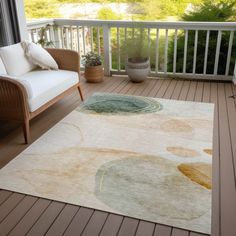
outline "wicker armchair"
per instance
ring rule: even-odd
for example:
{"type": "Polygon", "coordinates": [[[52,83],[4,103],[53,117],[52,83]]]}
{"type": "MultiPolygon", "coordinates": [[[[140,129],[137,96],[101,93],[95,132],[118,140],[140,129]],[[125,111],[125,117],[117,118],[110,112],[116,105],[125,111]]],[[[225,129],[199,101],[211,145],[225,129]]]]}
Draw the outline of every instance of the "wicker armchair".
{"type": "MultiPolygon", "coordinates": [[[[22,125],[24,133],[25,143],[29,143],[30,139],[30,133],[29,124],[30,120],[61,99],[67,95],[78,89],[81,99],[83,102],[83,97],[81,89],[79,82],[60,94],[55,97],[51,100],[44,104],[36,110],[30,113],[28,102],[28,95],[26,90],[24,86],[19,82],[15,79],[4,76],[0,76],[0,120],[6,120],[20,122],[22,125]]],[[[60,70],[65,70],[77,72],[79,77],[80,65],[80,58],[78,53],[74,51],[62,49],[47,49],[47,50],[55,60],[58,65],[60,70]]]]}

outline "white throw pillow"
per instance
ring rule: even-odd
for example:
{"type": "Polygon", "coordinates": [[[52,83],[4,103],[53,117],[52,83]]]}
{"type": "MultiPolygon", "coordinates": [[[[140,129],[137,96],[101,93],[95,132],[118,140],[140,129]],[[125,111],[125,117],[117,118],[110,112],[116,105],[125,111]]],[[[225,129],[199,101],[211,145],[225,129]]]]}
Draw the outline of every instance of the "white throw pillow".
{"type": "Polygon", "coordinates": [[[48,70],[52,69],[54,70],[58,70],[58,66],[56,62],[52,56],[43,48],[42,47],[35,44],[27,41],[23,41],[22,44],[23,49],[24,47],[25,53],[25,54],[30,61],[34,64],[37,65],[43,69],[47,69],[48,70]]]}
{"type": "Polygon", "coordinates": [[[25,55],[25,53],[21,43],[17,43],[19,44],[16,44],[0,48],[0,56],[2,60],[6,70],[7,74],[13,76],[19,76],[24,74],[35,69],[36,68],[35,64],[31,63],[27,58],[25,55]]]}

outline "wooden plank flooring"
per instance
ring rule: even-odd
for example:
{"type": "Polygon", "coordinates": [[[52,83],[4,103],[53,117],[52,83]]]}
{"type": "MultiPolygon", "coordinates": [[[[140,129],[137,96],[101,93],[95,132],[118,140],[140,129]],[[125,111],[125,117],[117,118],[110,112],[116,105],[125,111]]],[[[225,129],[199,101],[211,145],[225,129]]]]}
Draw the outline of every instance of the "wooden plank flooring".
{"type": "MultiPolygon", "coordinates": [[[[104,82],[99,84],[89,84],[82,81],[82,87],[85,97],[89,97],[93,92],[108,92],[173,99],[190,101],[207,102],[215,103],[214,137],[213,144],[213,184],[212,217],[212,236],[236,236],[236,100],[228,97],[236,92],[236,87],[229,83],[183,80],[157,79],[149,80],[143,83],[138,84],[132,83],[125,77],[113,77],[106,78],[104,82]]],[[[202,234],[168,226],[131,218],[110,213],[68,204],[58,202],[3,190],[0,190],[0,236],[8,235],[15,236],[27,235],[38,236],[42,235],[53,236],[57,236],[61,235],[68,236],[82,235],[93,236],[93,235],[110,236],[116,235],[121,236],[196,236],[202,236],[202,234]]],[[[69,113],[80,104],[79,96],[76,92],[59,102],[37,117],[31,123],[31,140],[35,140],[69,113]]],[[[4,122],[0,124],[0,167],[2,167],[24,150],[28,146],[23,144],[23,135],[21,129],[18,125],[4,122]]]]}

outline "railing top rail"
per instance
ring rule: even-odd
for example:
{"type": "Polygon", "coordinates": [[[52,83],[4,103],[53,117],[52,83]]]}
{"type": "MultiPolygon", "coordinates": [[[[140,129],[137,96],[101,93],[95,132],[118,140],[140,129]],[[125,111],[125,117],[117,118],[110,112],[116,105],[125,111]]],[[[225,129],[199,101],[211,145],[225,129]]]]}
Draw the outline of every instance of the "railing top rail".
{"type": "Polygon", "coordinates": [[[41,20],[30,21],[32,22],[27,22],[27,27],[30,31],[30,29],[34,29],[43,27],[48,24],[49,24],[53,25],[54,23],[54,19],[39,19],[41,20]]]}
{"type": "Polygon", "coordinates": [[[103,26],[105,25],[109,27],[118,27],[139,28],[149,28],[172,29],[178,29],[201,30],[236,30],[236,22],[190,22],[184,21],[172,22],[150,21],[133,21],[111,20],[83,20],[61,19],[44,19],[46,20],[41,20],[27,23],[28,29],[40,28],[48,24],[55,24],[61,26],[67,25],[70,26],[103,26]]]}
{"type": "Polygon", "coordinates": [[[188,22],[184,21],[174,22],[149,21],[132,21],[110,20],[82,20],[60,19],[54,19],[55,24],[59,25],[63,25],[88,26],[101,26],[106,25],[110,27],[121,27],[140,28],[144,27],[145,28],[153,28],[174,29],[193,29],[214,30],[236,30],[236,22],[188,22]]]}

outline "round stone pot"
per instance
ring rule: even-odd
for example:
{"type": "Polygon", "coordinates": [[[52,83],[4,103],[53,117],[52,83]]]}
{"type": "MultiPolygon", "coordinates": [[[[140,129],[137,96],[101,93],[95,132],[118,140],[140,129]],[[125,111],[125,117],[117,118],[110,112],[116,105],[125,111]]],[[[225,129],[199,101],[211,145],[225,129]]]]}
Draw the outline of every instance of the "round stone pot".
{"type": "Polygon", "coordinates": [[[85,71],[84,75],[86,80],[87,80],[87,82],[93,83],[97,83],[102,82],[104,77],[103,66],[101,65],[97,66],[95,66],[85,67],[85,71]]]}
{"type": "Polygon", "coordinates": [[[131,81],[136,82],[140,82],[144,81],[148,77],[150,70],[150,62],[148,58],[128,58],[126,65],[126,71],[128,75],[131,80],[131,81]]]}

